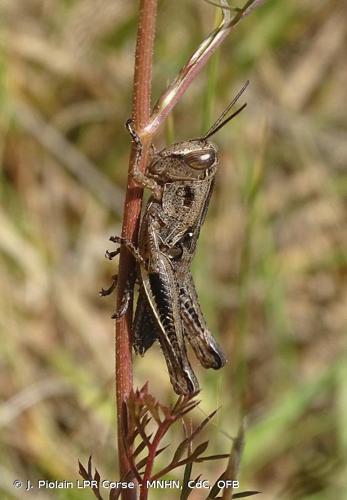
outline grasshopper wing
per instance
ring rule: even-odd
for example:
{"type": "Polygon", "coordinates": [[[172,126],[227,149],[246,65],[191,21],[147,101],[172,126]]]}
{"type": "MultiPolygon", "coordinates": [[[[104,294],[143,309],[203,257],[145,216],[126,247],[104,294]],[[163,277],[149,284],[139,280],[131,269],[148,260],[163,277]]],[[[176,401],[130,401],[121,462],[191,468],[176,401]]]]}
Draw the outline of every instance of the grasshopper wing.
{"type": "Polygon", "coordinates": [[[143,356],[146,352],[160,336],[160,331],[157,325],[157,322],[149,303],[143,287],[141,287],[139,292],[134,319],[133,328],[133,346],[136,353],[143,356]]]}
{"type": "MultiPolygon", "coordinates": [[[[143,346],[149,346],[152,338],[157,336],[164,355],[172,386],[177,394],[189,394],[197,392],[199,388],[198,382],[188,360],[183,333],[183,327],[180,309],[179,289],[175,279],[174,270],[168,256],[160,250],[158,227],[158,217],[155,210],[148,210],[144,217],[142,230],[147,266],[140,267],[143,289],[153,317],[150,321],[156,323],[155,329],[148,335],[148,324],[143,331],[140,324],[137,325],[137,338],[144,339],[143,346]]],[[[150,317],[146,309],[144,299],[140,297],[141,301],[138,313],[139,323],[141,318],[150,317]]]]}

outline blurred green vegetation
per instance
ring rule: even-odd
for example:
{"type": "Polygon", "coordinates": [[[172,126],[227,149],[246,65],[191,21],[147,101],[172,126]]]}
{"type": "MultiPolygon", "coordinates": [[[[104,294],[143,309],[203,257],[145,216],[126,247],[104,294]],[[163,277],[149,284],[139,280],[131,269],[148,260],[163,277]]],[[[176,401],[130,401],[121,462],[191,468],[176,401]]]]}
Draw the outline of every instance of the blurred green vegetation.
{"type": "MultiPolygon", "coordinates": [[[[269,0],[235,30],[174,111],[169,125],[156,144],[165,146],[165,136],[179,140],[195,136],[208,127],[246,79],[252,80],[247,92],[248,108],[214,139],[219,144],[221,163],[215,191],[193,267],[201,302],[209,324],[226,351],[230,363],[220,372],[205,371],[192,360],[203,390],[201,408],[206,414],[218,406],[222,408],[209,428],[210,452],[228,452],[243,414],[247,416],[246,450],[241,470],[241,488],[262,490],[264,499],[342,500],[347,498],[347,354],[345,340],[347,317],[346,190],[347,182],[346,54],[347,10],[344,0],[269,0]]],[[[90,453],[103,478],[118,480],[116,473],[112,299],[99,299],[98,292],[116,271],[117,264],[102,259],[110,234],[119,234],[130,141],[123,126],[131,111],[131,88],[138,2],[110,0],[1,0],[0,5],[0,142],[1,182],[0,229],[0,319],[1,337],[0,360],[0,498],[67,499],[94,498],[88,491],[39,489],[26,494],[12,486],[13,479],[77,479],[77,458],[85,464],[90,453]]],[[[215,22],[217,9],[199,0],[159,1],[153,92],[154,100],[215,22]]],[[[142,359],[135,359],[135,386],[149,380],[151,391],[165,403],[174,399],[159,347],[155,347],[142,359]]],[[[224,465],[217,462],[194,471],[213,481],[221,473],[224,465]]],[[[178,498],[177,491],[166,490],[165,497],[178,498]]],[[[191,497],[202,498],[199,489],[191,497]]],[[[151,497],[164,495],[159,489],[151,497]]]]}

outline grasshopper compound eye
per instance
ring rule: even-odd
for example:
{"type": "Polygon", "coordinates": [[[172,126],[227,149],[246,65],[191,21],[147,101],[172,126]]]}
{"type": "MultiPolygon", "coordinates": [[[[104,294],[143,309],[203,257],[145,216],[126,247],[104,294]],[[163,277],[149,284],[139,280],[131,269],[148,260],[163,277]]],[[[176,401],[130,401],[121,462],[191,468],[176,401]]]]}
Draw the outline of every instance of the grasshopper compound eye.
{"type": "Polygon", "coordinates": [[[183,158],[185,163],[190,167],[196,170],[204,170],[212,166],[216,161],[216,154],[215,150],[211,148],[212,149],[204,149],[187,153],[183,158]]]}

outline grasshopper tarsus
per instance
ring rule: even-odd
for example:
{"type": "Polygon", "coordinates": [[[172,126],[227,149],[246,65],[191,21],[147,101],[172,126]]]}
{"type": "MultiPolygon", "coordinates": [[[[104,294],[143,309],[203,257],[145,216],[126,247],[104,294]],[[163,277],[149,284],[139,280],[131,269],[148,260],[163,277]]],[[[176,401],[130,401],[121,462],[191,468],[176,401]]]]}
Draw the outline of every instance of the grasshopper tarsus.
{"type": "Polygon", "coordinates": [[[117,285],[118,277],[117,275],[113,275],[112,278],[112,283],[109,288],[101,288],[100,292],[99,290],[99,294],[102,298],[103,297],[110,295],[115,289],[117,285]]]}
{"type": "Polygon", "coordinates": [[[125,239],[119,236],[115,235],[113,237],[113,235],[109,237],[109,241],[110,241],[117,244],[122,245],[125,240],[125,239]]]}
{"type": "Polygon", "coordinates": [[[132,139],[136,145],[139,150],[141,149],[142,151],[142,143],[140,137],[136,131],[134,124],[134,120],[131,118],[130,118],[126,121],[125,126],[129,133],[132,139]]]}
{"type": "Polygon", "coordinates": [[[131,241],[125,239],[125,238],[118,236],[112,236],[108,239],[113,242],[117,244],[125,246],[130,253],[132,254],[136,261],[140,263],[140,264],[144,264],[144,260],[139,251],[131,241]]]}
{"type": "Polygon", "coordinates": [[[105,254],[105,258],[109,259],[107,260],[111,260],[115,257],[120,253],[120,248],[119,248],[114,251],[112,251],[106,250],[105,254]]]}
{"type": "Polygon", "coordinates": [[[123,297],[119,308],[111,317],[111,318],[116,320],[116,321],[122,318],[126,313],[128,309],[130,302],[131,295],[130,290],[126,290],[123,297]]]}

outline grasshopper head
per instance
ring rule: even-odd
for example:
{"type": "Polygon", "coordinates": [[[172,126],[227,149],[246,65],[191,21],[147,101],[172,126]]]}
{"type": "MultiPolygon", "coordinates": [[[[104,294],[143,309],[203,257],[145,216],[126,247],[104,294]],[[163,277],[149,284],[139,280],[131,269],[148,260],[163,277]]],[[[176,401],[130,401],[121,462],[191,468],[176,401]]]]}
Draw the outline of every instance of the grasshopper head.
{"type": "Polygon", "coordinates": [[[218,164],[218,160],[217,149],[215,145],[205,140],[197,139],[174,144],[160,151],[153,159],[149,167],[149,174],[154,177],[165,182],[171,182],[177,180],[202,180],[215,174],[218,164]]]}
{"type": "Polygon", "coordinates": [[[216,172],[218,164],[217,149],[215,145],[207,140],[223,127],[243,110],[246,104],[242,105],[237,111],[228,116],[230,110],[245,90],[249,82],[247,81],[238,93],[208,131],[202,137],[179,143],[177,143],[165,148],[155,155],[149,166],[148,174],[161,183],[172,182],[176,180],[203,180],[212,177],[216,172]]]}

